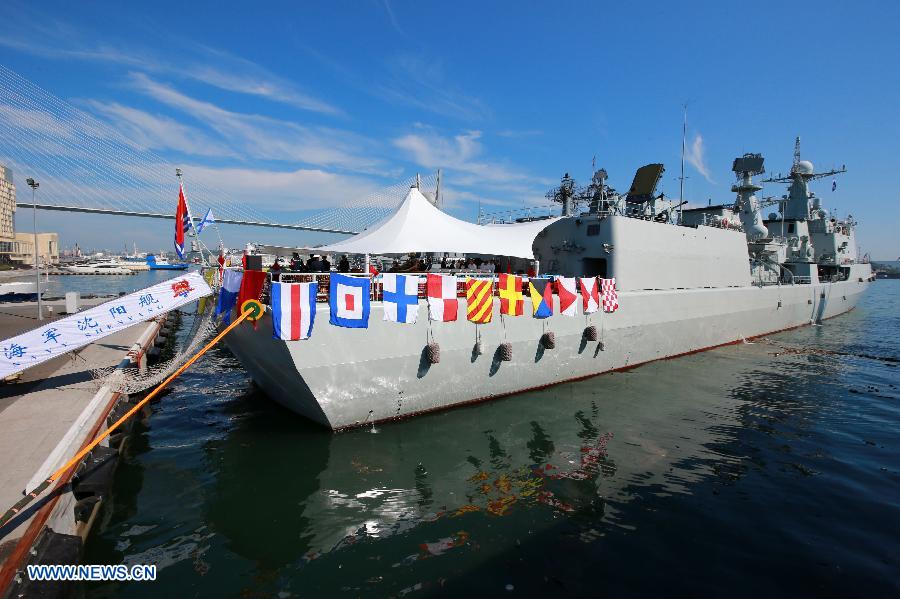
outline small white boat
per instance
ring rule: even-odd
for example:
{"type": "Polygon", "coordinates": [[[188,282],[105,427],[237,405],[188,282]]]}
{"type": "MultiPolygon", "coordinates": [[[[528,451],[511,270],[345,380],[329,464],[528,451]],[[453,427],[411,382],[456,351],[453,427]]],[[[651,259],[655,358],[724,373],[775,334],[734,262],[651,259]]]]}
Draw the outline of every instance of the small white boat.
{"type": "MultiPolygon", "coordinates": [[[[34,281],[14,281],[0,284],[0,302],[29,301],[37,299],[37,283],[34,281]]],[[[44,289],[42,286],[41,290],[43,293],[44,289]]]]}
{"type": "Polygon", "coordinates": [[[68,265],[61,268],[62,271],[74,274],[103,275],[130,275],[133,271],[125,266],[113,261],[94,261],[85,263],[68,265]]]}

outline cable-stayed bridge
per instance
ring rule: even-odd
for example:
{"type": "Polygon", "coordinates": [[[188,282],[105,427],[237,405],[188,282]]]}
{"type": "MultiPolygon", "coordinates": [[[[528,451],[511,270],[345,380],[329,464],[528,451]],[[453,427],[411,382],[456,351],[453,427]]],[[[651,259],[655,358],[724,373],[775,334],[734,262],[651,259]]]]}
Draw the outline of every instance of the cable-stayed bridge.
{"type": "MultiPolygon", "coordinates": [[[[37,209],[156,218],[173,218],[177,195],[176,165],[83,110],[57,97],[0,64],[0,162],[22,175],[32,177],[41,183],[37,209]]],[[[352,234],[383,218],[398,206],[417,176],[360,197],[348,197],[331,208],[316,211],[302,210],[303,198],[298,197],[294,203],[306,214],[294,223],[276,214],[235,198],[225,188],[193,179],[186,173],[185,189],[197,220],[208,207],[212,209],[217,223],[245,225],[330,233],[352,234]]],[[[419,178],[422,191],[436,190],[438,177],[434,174],[419,178]]],[[[20,185],[18,206],[32,206],[23,190],[20,185]]]]}

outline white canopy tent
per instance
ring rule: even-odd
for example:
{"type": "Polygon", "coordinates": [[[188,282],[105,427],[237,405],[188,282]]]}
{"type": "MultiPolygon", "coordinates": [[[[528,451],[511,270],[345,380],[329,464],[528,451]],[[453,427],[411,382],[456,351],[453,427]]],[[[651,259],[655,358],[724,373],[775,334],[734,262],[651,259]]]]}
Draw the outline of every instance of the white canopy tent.
{"type": "Polygon", "coordinates": [[[316,248],[319,252],[357,254],[404,254],[414,252],[447,252],[515,257],[533,259],[532,243],[535,237],[546,227],[556,221],[559,217],[514,224],[480,225],[458,219],[440,210],[430,203],[417,188],[411,188],[403,202],[393,214],[364,231],[346,240],[316,248]]]}

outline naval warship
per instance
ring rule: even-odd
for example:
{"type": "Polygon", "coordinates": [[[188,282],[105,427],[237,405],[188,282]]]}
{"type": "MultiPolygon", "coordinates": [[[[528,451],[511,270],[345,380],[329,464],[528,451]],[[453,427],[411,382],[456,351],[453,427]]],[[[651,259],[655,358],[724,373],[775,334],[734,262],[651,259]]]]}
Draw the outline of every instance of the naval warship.
{"type": "MultiPolygon", "coordinates": [[[[320,294],[316,324],[310,339],[295,341],[273,339],[270,309],[256,327],[239,326],[225,341],[260,388],[280,405],[334,430],[392,420],[505,396],[700,351],[820,321],[850,311],[873,279],[871,266],[858,256],[853,217],[837,219],[823,209],[821,199],[810,190],[810,182],[841,173],[843,169],[817,173],[810,162],[799,158],[799,140],[790,174],[763,181],[788,184],[787,194],[779,198],[757,198],[760,187],[752,179],[765,173],[763,156],[749,153],[733,160],[735,201],[727,204],[688,208],[655,192],[665,167],[656,163],[639,168],[629,191],[622,195],[606,184],[606,172],[596,171],[584,202],[563,192],[560,217],[509,224],[481,225],[458,220],[440,210],[414,186],[393,216],[349,239],[323,248],[327,252],[388,254],[413,251],[481,253],[478,238],[503,240],[506,256],[527,257],[545,275],[614,278],[620,309],[570,317],[559,315],[559,297],[553,295],[553,317],[540,320],[529,315],[530,298],[525,293],[525,317],[499,317],[499,298],[494,296],[494,320],[478,326],[467,321],[464,294],[459,301],[457,322],[430,321],[425,298],[420,296],[416,324],[383,321],[383,303],[374,295],[367,330],[327,325],[328,301],[320,294]],[[431,222],[435,228],[422,233],[421,222],[431,222]],[[439,360],[435,360],[430,345],[439,347],[439,360]],[[767,205],[778,211],[763,217],[767,205]]],[[[282,281],[311,279],[311,275],[281,275],[282,281]]],[[[320,293],[328,288],[325,274],[318,276],[320,293]]]]}

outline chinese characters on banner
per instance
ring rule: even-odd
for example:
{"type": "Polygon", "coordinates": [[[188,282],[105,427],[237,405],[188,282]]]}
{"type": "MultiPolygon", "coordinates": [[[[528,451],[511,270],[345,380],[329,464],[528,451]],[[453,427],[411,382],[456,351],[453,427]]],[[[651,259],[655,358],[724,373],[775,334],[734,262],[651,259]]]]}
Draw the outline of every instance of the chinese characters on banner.
{"type": "Polygon", "coordinates": [[[188,273],[89,309],[52,322],[33,330],[4,341],[0,341],[0,379],[41,363],[64,353],[75,350],[99,339],[211,294],[211,290],[199,273],[188,273]]]}

